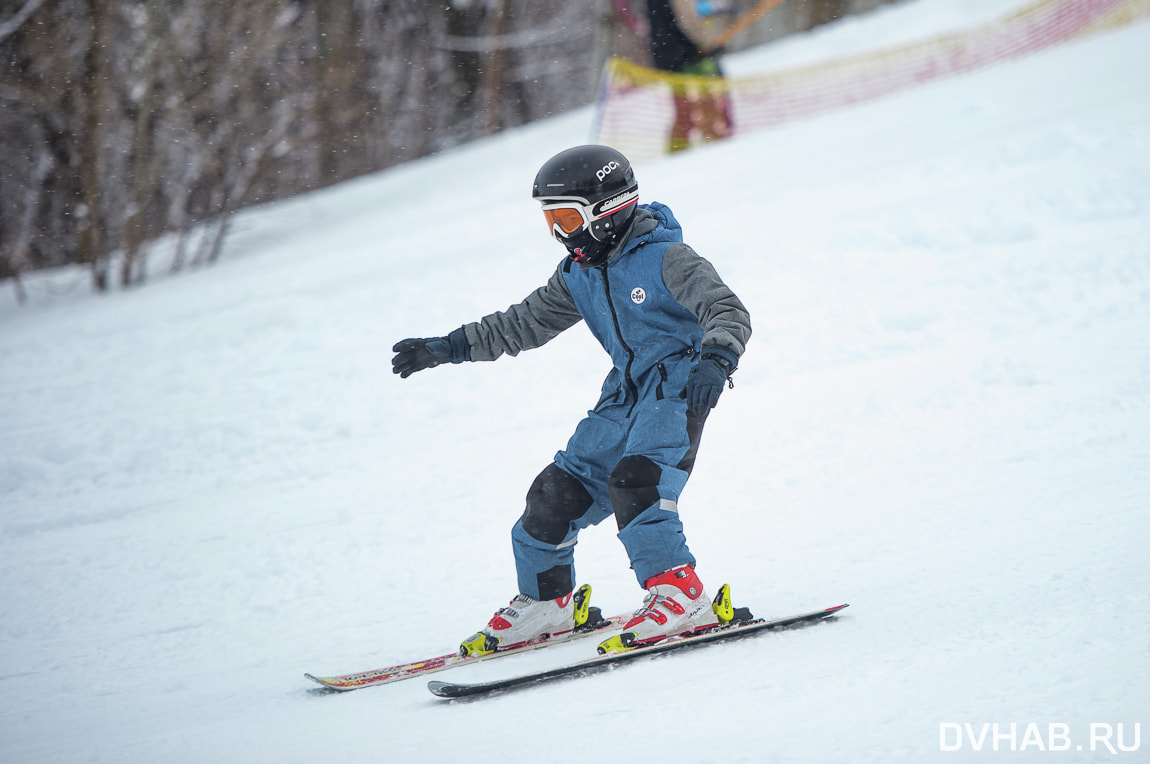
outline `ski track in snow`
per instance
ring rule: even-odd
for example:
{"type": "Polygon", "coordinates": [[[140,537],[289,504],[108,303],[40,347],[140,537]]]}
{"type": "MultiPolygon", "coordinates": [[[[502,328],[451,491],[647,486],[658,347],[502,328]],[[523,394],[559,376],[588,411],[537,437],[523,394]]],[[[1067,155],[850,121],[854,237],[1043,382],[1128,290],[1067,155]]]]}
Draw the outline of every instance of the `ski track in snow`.
{"type": "MultiPolygon", "coordinates": [[[[528,486],[594,400],[608,361],[581,327],[518,359],[437,369],[402,382],[390,374],[390,346],[402,337],[436,335],[520,299],[546,279],[558,258],[527,191],[536,167],[556,150],[586,140],[591,113],[583,110],[318,193],[243,213],[219,266],[105,296],[88,294],[77,271],[33,275],[27,307],[0,292],[0,762],[502,762],[524,754],[534,761],[962,762],[1147,761],[1147,740],[1134,752],[1090,751],[1090,723],[1150,728],[1150,566],[1150,97],[1150,24],[1145,23],[855,108],[636,167],[644,198],[670,204],[689,237],[747,303],[756,330],[735,381],[709,423],[696,471],[681,504],[703,581],[732,583],[736,601],[767,617],[851,602],[838,622],[741,641],[473,703],[439,703],[418,680],[340,696],[317,695],[301,673],[363,670],[448,651],[515,593],[509,534],[528,486]],[[1078,751],[1009,750],[1010,738],[940,752],[941,723],[1017,725],[1016,748],[1028,724],[1067,724],[1078,751]]],[[[789,63],[985,22],[993,3],[918,0],[746,54],[739,65],[789,63]]],[[[608,613],[636,608],[641,597],[609,522],[582,534],[577,564],[608,613]]],[[[586,657],[587,641],[437,675],[470,682],[586,657]]]]}

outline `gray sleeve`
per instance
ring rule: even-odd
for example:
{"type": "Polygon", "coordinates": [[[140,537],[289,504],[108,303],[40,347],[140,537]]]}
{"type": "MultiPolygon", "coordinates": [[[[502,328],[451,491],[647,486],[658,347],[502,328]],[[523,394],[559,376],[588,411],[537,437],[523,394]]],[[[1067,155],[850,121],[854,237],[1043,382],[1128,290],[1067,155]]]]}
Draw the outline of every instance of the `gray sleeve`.
{"type": "Polygon", "coordinates": [[[733,352],[736,357],[741,356],[751,333],[749,314],[740,300],[721,279],[711,263],[697,254],[692,248],[684,244],[672,244],[666,250],[662,268],[664,282],[675,299],[697,317],[704,331],[703,345],[719,345],[733,352]]]}
{"type": "Polygon", "coordinates": [[[496,312],[463,327],[470,349],[470,361],[493,361],[505,354],[515,356],[521,351],[539,347],[582,320],[558,267],[548,282],[519,303],[502,312],[496,312]]]}

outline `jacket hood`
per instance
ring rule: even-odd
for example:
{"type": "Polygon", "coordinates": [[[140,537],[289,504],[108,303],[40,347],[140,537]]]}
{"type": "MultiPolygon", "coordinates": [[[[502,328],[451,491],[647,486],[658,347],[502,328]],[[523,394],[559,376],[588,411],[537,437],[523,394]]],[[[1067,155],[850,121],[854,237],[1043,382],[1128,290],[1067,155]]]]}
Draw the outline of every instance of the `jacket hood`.
{"type": "Polygon", "coordinates": [[[659,202],[652,202],[647,205],[641,205],[636,212],[633,229],[630,234],[628,244],[636,245],[657,242],[679,243],[683,242],[682,229],[669,207],[659,202]]]}

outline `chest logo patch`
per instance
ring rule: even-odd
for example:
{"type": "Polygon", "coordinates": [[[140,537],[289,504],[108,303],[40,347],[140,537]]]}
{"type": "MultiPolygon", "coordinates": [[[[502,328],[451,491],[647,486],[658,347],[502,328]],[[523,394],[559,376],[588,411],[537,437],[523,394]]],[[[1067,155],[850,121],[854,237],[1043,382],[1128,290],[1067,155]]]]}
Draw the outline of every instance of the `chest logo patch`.
{"type": "Polygon", "coordinates": [[[641,287],[635,287],[630,294],[632,300],[635,304],[640,305],[645,301],[647,296],[645,290],[641,287]]]}

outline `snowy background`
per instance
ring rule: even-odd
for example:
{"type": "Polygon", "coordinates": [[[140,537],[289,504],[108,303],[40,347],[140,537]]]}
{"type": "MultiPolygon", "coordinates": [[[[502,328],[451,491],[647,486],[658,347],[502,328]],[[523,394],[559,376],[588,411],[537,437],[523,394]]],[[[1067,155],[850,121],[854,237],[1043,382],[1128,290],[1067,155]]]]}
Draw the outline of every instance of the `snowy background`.
{"type": "MultiPolygon", "coordinates": [[[[243,214],[218,267],[174,278],[103,296],[89,293],[82,271],[53,272],[28,279],[31,305],[16,307],[10,287],[0,292],[0,762],[697,762],[1150,761],[1150,99],[1150,22],[821,118],[637,166],[642,194],[673,207],[691,243],[714,263],[751,310],[755,331],[738,375],[713,416],[681,508],[704,582],[731,582],[736,600],[767,617],[851,602],[838,622],[748,640],[471,703],[440,702],[417,680],[340,696],[317,693],[302,673],[343,673],[450,651],[515,593],[509,534],[528,486],[594,401],[608,360],[582,326],[518,359],[429,370],[403,382],[390,373],[391,344],[404,337],[436,335],[517,301],[546,279],[560,257],[528,193],[537,166],[558,150],[587,140],[592,114],[583,110],[342,186],[243,214]],[[1117,755],[1090,738],[1111,730],[1117,755]]],[[[819,59],[984,22],[1018,3],[916,0],[731,58],[732,72],[819,59]]],[[[582,535],[578,571],[605,612],[630,611],[642,599],[609,522],[582,535]]],[[[458,680],[494,677],[588,655],[592,640],[436,675],[458,680]]]]}

